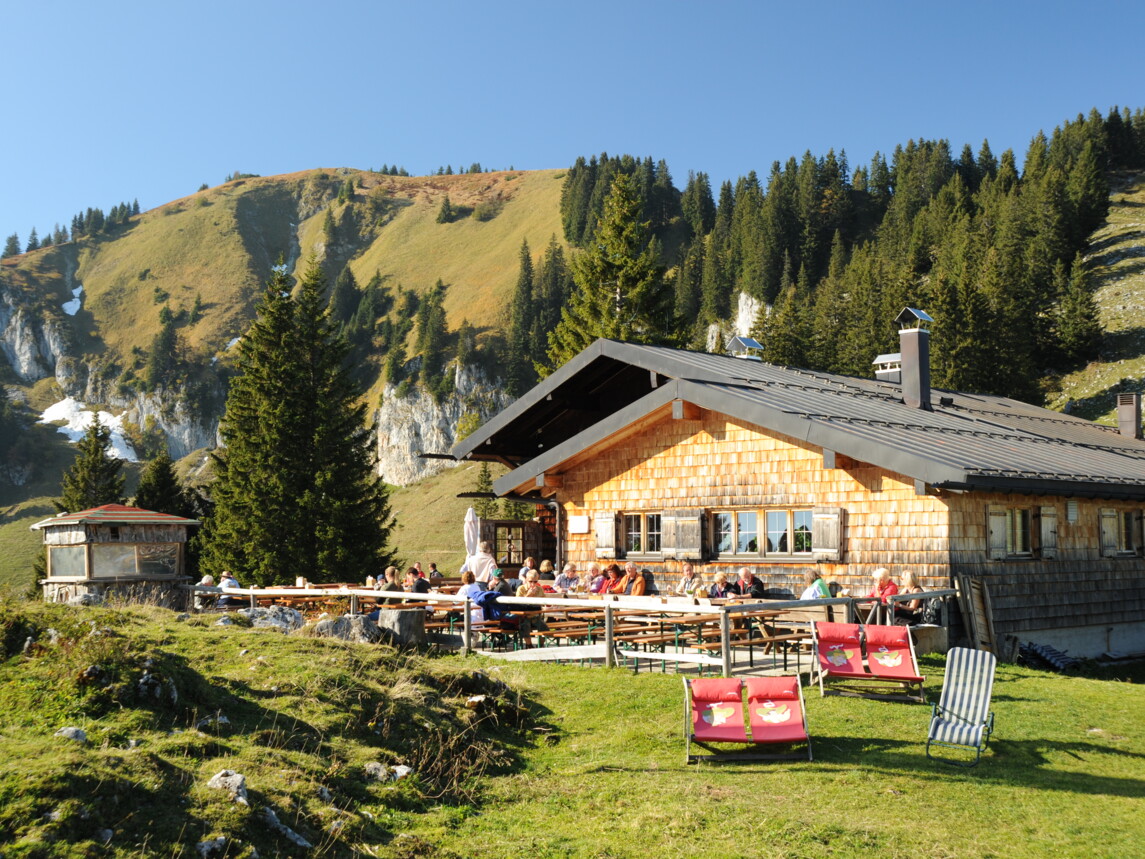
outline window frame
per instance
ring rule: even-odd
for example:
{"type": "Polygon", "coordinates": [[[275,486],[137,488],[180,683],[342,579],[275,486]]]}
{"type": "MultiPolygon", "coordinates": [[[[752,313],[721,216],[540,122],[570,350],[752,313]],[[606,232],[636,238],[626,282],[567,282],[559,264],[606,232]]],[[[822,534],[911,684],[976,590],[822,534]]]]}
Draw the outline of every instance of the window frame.
{"type": "Polygon", "coordinates": [[[710,555],[713,560],[756,559],[762,558],[808,562],[814,560],[814,507],[792,506],[790,507],[726,508],[713,510],[709,517],[710,555]],[[770,550],[773,534],[777,535],[775,542],[787,550],[770,550]],[[721,536],[726,536],[730,550],[721,551],[721,536]],[[754,517],[754,528],[743,529],[743,525],[751,521],[748,517],[754,517]],[[782,531],[772,526],[782,517],[782,531]],[[754,535],[745,545],[744,534],[754,535]],[[792,549],[797,545],[801,547],[797,552],[792,549]],[[730,530],[725,530],[724,525],[730,525],[730,530]],[[755,549],[749,548],[754,541],[755,549]]]}
{"type": "Polygon", "coordinates": [[[629,511],[620,513],[619,518],[621,544],[618,548],[617,557],[640,559],[661,560],[664,556],[664,516],[662,511],[629,511]]]}

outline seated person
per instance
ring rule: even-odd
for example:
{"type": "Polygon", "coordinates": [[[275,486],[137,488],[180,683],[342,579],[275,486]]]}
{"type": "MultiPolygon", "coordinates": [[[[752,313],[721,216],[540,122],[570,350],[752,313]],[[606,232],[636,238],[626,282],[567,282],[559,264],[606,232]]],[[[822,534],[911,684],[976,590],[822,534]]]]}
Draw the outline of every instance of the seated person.
{"type": "MultiPolygon", "coordinates": [[[[224,590],[241,588],[241,585],[230,571],[224,571],[219,581],[218,586],[224,590]]],[[[240,596],[230,596],[225,594],[218,600],[217,605],[221,607],[233,607],[245,605],[246,601],[240,596]]]]}
{"type": "MultiPolygon", "coordinates": [[[[520,631],[527,641],[532,630],[548,630],[547,625],[543,619],[541,606],[517,605],[514,609],[520,618],[520,631]]],[[[545,591],[539,580],[539,570],[531,569],[526,575],[526,581],[517,589],[516,596],[525,598],[544,597],[545,591]]]]}
{"type": "Polygon", "coordinates": [[[430,590],[430,585],[427,579],[419,576],[419,572],[414,566],[407,569],[405,577],[404,590],[408,592],[419,593],[428,593],[430,590]]]}
{"type": "MultiPolygon", "coordinates": [[[[481,583],[477,583],[475,575],[472,571],[467,570],[461,574],[462,587],[457,591],[457,596],[471,600],[476,600],[479,595],[485,591],[484,587],[481,583]]],[[[484,617],[481,608],[478,606],[471,610],[471,620],[475,623],[483,621],[484,617]]],[[[453,612],[448,613],[460,617],[461,615],[453,612]]]]}
{"type": "MultiPolygon", "coordinates": [[[[197,592],[194,597],[194,608],[197,610],[205,610],[215,605],[217,597],[213,594],[209,593],[199,593],[197,592]]],[[[215,587],[216,583],[214,577],[209,574],[205,574],[197,584],[201,587],[215,587]]]]}
{"type": "Polygon", "coordinates": [[[551,561],[546,559],[541,561],[539,572],[540,581],[555,581],[556,577],[553,565],[551,561]]]}
{"type": "Polygon", "coordinates": [[[600,567],[598,563],[592,563],[588,569],[580,574],[577,590],[580,593],[589,593],[593,591],[593,586],[602,575],[600,567]]]}
{"type": "Polygon", "coordinates": [[[433,585],[437,585],[444,577],[442,573],[439,570],[436,563],[430,562],[430,569],[428,573],[428,577],[433,585]]]}
{"type": "Polygon", "coordinates": [[[729,588],[739,595],[756,599],[764,599],[766,592],[765,585],[752,573],[748,567],[740,567],[737,580],[729,584],[729,588]]]}
{"type": "Polygon", "coordinates": [[[716,599],[726,599],[727,597],[736,595],[737,591],[733,590],[725,573],[720,573],[716,576],[715,581],[709,590],[709,598],[716,599]]]}
{"type": "Polygon", "coordinates": [[[615,586],[614,592],[630,596],[635,596],[644,595],[646,587],[646,581],[643,575],[632,561],[625,564],[625,575],[620,581],[620,585],[615,586]]]}
{"type": "Polygon", "coordinates": [[[489,589],[502,595],[507,596],[515,595],[515,589],[510,582],[506,580],[504,572],[499,568],[495,568],[492,574],[492,579],[493,583],[489,589]]]}
{"type": "Polygon", "coordinates": [[[891,578],[889,570],[885,568],[879,568],[873,573],[874,586],[867,598],[878,599],[881,603],[886,604],[886,596],[898,594],[898,588],[891,578]]]}
{"type": "MultiPolygon", "coordinates": [[[[896,602],[894,612],[896,621],[901,621],[908,625],[918,622],[921,613],[922,599],[915,599],[910,601],[896,602]]],[[[901,586],[898,592],[902,594],[913,593],[922,593],[923,589],[919,584],[915,573],[911,570],[903,570],[900,575],[901,586]]]]}
{"type": "Polygon", "coordinates": [[[598,583],[594,583],[592,592],[602,594],[615,593],[619,592],[618,587],[622,590],[621,579],[621,572],[619,566],[614,563],[609,565],[605,570],[603,575],[598,583]]]}
{"type": "Polygon", "coordinates": [[[803,600],[807,600],[825,598],[830,598],[830,591],[826,583],[822,578],[817,570],[811,569],[804,573],[805,588],[798,599],[803,600]]]}
{"type": "Polygon", "coordinates": [[[700,576],[695,573],[692,563],[684,562],[682,569],[682,577],[672,593],[679,596],[694,596],[703,591],[704,587],[700,576]]]}
{"type": "Polygon", "coordinates": [[[555,589],[561,593],[569,593],[577,590],[579,583],[579,577],[576,570],[575,564],[568,562],[564,567],[561,574],[557,577],[554,583],[555,589]]]}

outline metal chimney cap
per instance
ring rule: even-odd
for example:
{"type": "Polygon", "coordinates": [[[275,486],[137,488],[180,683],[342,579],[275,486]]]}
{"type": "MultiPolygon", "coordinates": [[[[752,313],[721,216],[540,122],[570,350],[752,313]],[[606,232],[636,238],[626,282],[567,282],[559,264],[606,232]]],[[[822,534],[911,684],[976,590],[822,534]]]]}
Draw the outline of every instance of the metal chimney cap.
{"type": "Polygon", "coordinates": [[[872,363],[873,365],[888,364],[900,364],[902,360],[902,356],[901,353],[884,353],[876,356],[872,363]]]}
{"type": "Polygon", "coordinates": [[[918,328],[924,330],[929,330],[928,325],[934,321],[925,311],[914,308],[907,307],[894,319],[901,329],[918,328]]]}

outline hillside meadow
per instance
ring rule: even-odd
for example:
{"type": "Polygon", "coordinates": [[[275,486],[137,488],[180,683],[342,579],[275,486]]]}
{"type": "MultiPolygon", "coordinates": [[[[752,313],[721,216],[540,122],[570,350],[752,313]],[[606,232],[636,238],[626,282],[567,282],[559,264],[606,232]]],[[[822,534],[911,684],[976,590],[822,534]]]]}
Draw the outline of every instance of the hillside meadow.
{"type": "MultiPolygon", "coordinates": [[[[815,761],[684,764],[682,684],[676,675],[560,665],[516,664],[432,652],[412,653],[216,623],[217,614],[185,620],[154,608],[80,609],[0,602],[5,661],[0,666],[0,734],[7,752],[0,766],[0,844],[12,857],[253,855],[589,857],[700,856],[1072,857],[1135,855],[1145,831],[1140,815],[1145,737],[1142,665],[1087,669],[1087,677],[1068,677],[1012,665],[999,666],[993,699],[998,728],[979,767],[962,770],[926,760],[923,747],[930,707],[818,695],[806,690],[815,761]],[[248,806],[206,783],[224,768],[245,776],[248,806]],[[365,775],[376,764],[413,768],[405,779],[379,781],[365,775]],[[311,847],[303,848],[269,825],[266,809],[311,847]],[[86,731],[86,744],[54,735],[66,725],[86,731]]],[[[945,658],[922,659],[929,699],[937,700],[945,658]]]]}

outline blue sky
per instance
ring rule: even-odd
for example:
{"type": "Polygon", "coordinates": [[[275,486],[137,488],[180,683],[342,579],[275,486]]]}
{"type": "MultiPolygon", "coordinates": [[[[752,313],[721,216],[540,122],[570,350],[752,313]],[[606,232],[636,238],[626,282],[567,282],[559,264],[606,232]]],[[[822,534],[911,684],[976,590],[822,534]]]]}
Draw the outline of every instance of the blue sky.
{"type": "Polygon", "coordinates": [[[144,210],[222,181],[233,170],[268,175],[312,168],[404,166],[414,175],[479,162],[487,168],[543,169],[569,166],[577,156],[604,151],[665,159],[681,189],[690,170],[706,171],[717,184],[803,153],[845,149],[853,167],[912,138],[949,138],[955,151],[988,138],[996,155],[1011,147],[1021,160],[1031,136],[1093,107],[1145,107],[1142,65],[1136,41],[1145,23],[1145,4],[1126,2],[675,2],[401,2],[260,0],[141,2],[58,0],[52,4],[9,3],[0,19],[0,76],[8,95],[0,126],[0,239],[16,231],[23,243],[33,225],[41,234],[86,208],[138,199],[144,210]]]}

